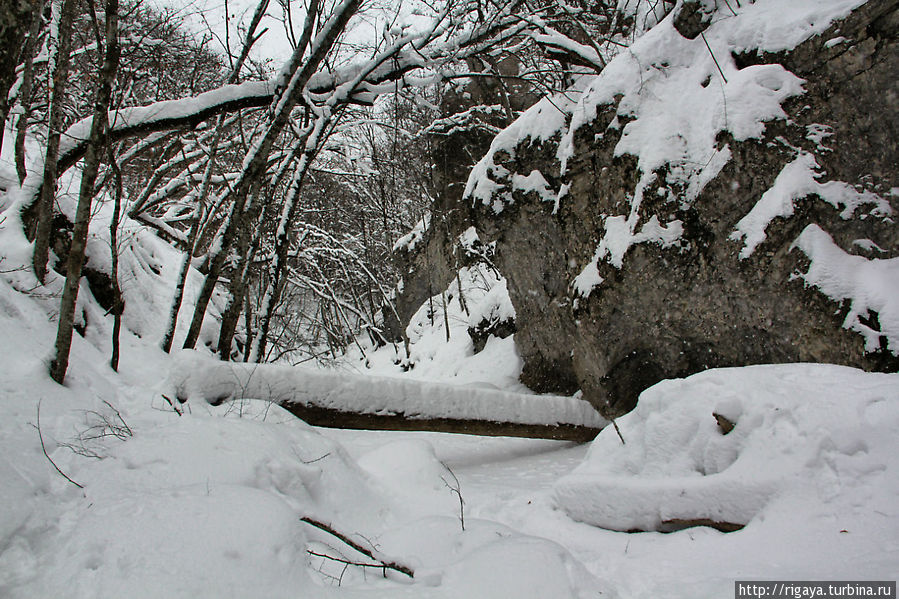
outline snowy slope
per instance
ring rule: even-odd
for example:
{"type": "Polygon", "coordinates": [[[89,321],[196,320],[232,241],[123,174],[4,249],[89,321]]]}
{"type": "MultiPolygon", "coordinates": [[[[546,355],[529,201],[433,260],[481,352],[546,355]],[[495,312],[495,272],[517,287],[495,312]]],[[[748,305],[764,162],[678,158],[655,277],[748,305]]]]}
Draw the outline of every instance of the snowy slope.
{"type": "MultiPolygon", "coordinates": [[[[497,588],[515,597],[583,597],[598,584],[561,544],[516,532],[496,522],[468,519],[462,532],[454,497],[443,484],[451,477],[427,447],[402,445],[356,461],[337,444],[269,402],[244,401],[213,407],[202,401],[189,402],[180,417],[162,397],[164,375],[178,362],[130,333],[124,336],[121,375],[106,368],[107,351],[78,336],[74,341],[72,367],[66,388],[55,384],[47,377],[45,360],[55,332],[41,299],[18,292],[3,279],[0,284],[0,397],[0,496],[5,506],[0,515],[0,596],[15,598],[52,597],[326,597],[346,595],[376,597],[498,597],[497,588]],[[353,567],[312,555],[310,551],[359,562],[368,560],[332,537],[300,521],[303,516],[331,524],[362,545],[414,569],[417,577],[353,567]],[[49,457],[71,481],[65,479],[43,454],[42,443],[49,457]]],[[[101,330],[102,315],[91,326],[101,330]]]]}
{"type": "MultiPolygon", "coordinates": [[[[187,402],[180,416],[161,394],[170,392],[167,373],[185,368],[180,356],[167,356],[157,348],[178,262],[178,253],[138,227],[127,231],[122,263],[127,303],[119,374],[107,368],[112,320],[83,287],[78,300],[86,335],[74,337],[69,375],[64,388],[50,381],[46,369],[55,334],[60,277],[52,273],[45,287],[38,287],[29,269],[30,249],[15,218],[0,221],[0,495],[0,596],[15,598],[54,597],[328,597],[348,594],[376,597],[493,597],[500,587],[519,597],[584,597],[593,579],[560,544],[522,534],[494,522],[471,520],[462,532],[454,499],[443,483],[448,471],[421,447],[400,451],[405,468],[385,474],[377,468],[396,459],[388,448],[367,461],[351,459],[341,446],[267,401],[243,401],[212,407],[204,401],[187,402]],[[300,521],[301,516],[328,523],[377,555],[404,563],[415,570],[416,578],[345,564],[313,553],[359,562],[369,560],[334,537],[300,521]],[[513,554],[519,559],[507,564],[502,556],[513,554]]],[[[91,262],[103,269],[106,207],[93,220],[91,262]]],[[[62,196],[64,211],[72,198],[62,196]]]]}

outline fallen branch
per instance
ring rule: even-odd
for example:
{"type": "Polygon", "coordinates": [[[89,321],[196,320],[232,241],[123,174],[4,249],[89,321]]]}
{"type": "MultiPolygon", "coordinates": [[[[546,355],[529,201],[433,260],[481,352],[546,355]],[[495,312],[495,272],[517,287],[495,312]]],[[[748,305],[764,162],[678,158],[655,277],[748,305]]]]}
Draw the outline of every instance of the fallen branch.
{"type": "Polygon", "coordinates": [[[163,393],[162,396],[169,404],[178,415],[179,417],[183,415],[183,413],[175,404],[172,400],[172,399],[167,396],[163,393]]]}
{"type": "MultiPolygon", "coordinates": [[[[342,558],[334,557],[327,554],[321,553],[311,550],[307,550],[308,554],[313,556],[322,558],[347,565],[348,566],[354,566],[366,568],[374,568],[384,570],[384,574],[386,578],[386,569],[389,567],[382,562],[374,563],[356,562],[342,558]]],[[[342,575],[341,577],[338,581],[342,580],[342,575]]]]}
{"type": "Polygon", "coordinates": [[[313,553],[310,549],[309,553],[343,563],[351,565],[357,565],[367,567],[376,567],[384,569],[390,569],[406,575],[413,579],[414,571],[409,567],[402,564],[377,557],[374,552],[360,545],[349,538],[345,535],[337,531],[327,524],[308,517],[301,517],[300,520],[335,537],[358,552],[379,563],[377,564],[371,564],[353,563],[348,560],[313,553]]]}
{"type": "Polygon", "coordinates": [[[59,474],[66,479],[66,480],[80,489],[84,489],[83,485],[76,482],[63,472],[52,459],[47,452],[41,430],[40,421],[40,410],[42,399],[37,403],[36,428],[38,433],[43,454],[59,474]]]}
{"type": "Polygon", "coordinates": [[[623,445],[625,445],[626,444],[624,439],[618,426],[614,419],[611,420],[611,421],[617,434],[623,445]]]}

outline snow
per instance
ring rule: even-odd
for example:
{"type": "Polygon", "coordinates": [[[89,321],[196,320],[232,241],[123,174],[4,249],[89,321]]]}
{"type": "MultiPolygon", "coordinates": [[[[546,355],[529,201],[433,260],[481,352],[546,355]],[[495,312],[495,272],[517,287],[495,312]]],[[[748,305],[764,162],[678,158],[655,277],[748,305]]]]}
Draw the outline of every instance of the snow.
{"type": "Polygon", "coordinates": [[[494,138],[486,155],[474,166],[466,184],[464,195],[492,206],[496,213],[502,212],[504,202],[511,201],[511,197],[505,194],[500,198],[494,197],[500,186],[492,179],[509,177],[508,169],[496,164],[495,160],[500,152],[506,152],[510,157],[514,157],[517,146],[526,141],[531,144],[545,142],[557,137],[568,119],[568,112],[573,101],[568,94],[553,98],[543,98],[519,117],[505,129],[499,132],[494,138]]]}
{"type": "MultiPolygon", "coordinates": [[[[776,0],[760,0],[740,6],[735,17],[723,9],[703,36],[690,41],[676,32],[669,16],[612,59],[598,76],[584,76],[567,92],[537,103],[497,136],[487,154],[473,168],[466,185],[465,196],[489,206],[498,214],[512,201],[511,189],[535,190],[544,201],[553,198],[553,191],[528,174],[511,173],[496,161],[504,153],[514,158],[517,146],[553,140],[560,171],[564,177],[575,151],[575,132],[595,121],[601,108],[615,107],[616,113],[609,127],[622,132],[614,150],[615,156],[635,156],[641,177],[630,196],[627,213],[604,215],[604,232],[593,257],[571,283],[576,294],[586,296],[603,282],[597,264],[604,260],[621,269],[628,250],[638,243],[655,243],[672,248],[683,231],[679,221],[660,222],[658,216],[641,212],[642,194],[660,170],[666,173],[660,187],[682,208],[687,207],[731,159],[729,146],[719,144],[720,134],[727,131],[737,142],[762,136],[767,122],[787,118],[780,105],[787,99],[804,93],[802,80],[778,64],[762,64],[738,68],[733,55],[748,52],[775,52],[788,49],[827,29],[831,23],[861,4],[861,0],[796,0],[785,4],[776,0]],[[678,197],[669,189],[685,189],[678,197]]],[[[798,188],[797,171],[809,160],[800,156],[798,164],[784,174],[786,178],[738,228],[738,238],[746,237],[745,256],[752,252],[770,219],[786,213],[791,196],[804,190],[825,191],[824,199],[834,205],[843,204],[850,215],[859,203],[879,200],[852,196],[850,187],[836,182],[818,184],[814,174],[808,173],[798,188]],[[788,193],[784,189],[788,180],[792,185],[788,193]]],[[[639,7],[624,3],[651,27],[657,15],[639,12],[639,7]]]]}
{"type": "MultiPolygon", "coordinates": [[[[365,353],[351,347],[339,362],[339,368],[360,374],[463,385],[467,387],[532,393],[518,381],[523,363],[514,345],[514,335],[505,338],[489,337],[484,348],[476,354],[468,329],[477,325],[483,318],[504,320],[514,317],[514,309],[508,297],[505,279],[485,263],[459,269],[458,279],[454,279],[443,293],[438,293],[423,304],[412,317],[406,330],[409,341],[408,355],[401,344],[392,344],[379,348],[372,347],[370,341],[358,339],[365,353]],[[459,291],[460,282],[467,311],[463,309],[459,291]]],[[[460,248],[470,256],[489,256],[491,248],[481,243],[477,232],[472,226],[459,237],[460,248]]]]}
{"type": "MultiPolygon", "coordinates": [[[[611,530],[658,530],[666,521],[703,519],[747,525],[742,531],[726,535],[697,531],[696,539],[681,537],[700,557],[720,552],[707,566],[706,577],[713,580],[718,566],[723,564],[725,576],[777,578],[784,572],[797,579],[865,577],[877,572],[891,578],[899,558],[895,501],[899,488],[899,442],[894,432],[899,420],[899,374],[868,374],[848,368],[826,365],[796,364],[707,371],[682,380],[667,380],[642,393],[635,411],[617,420],[625,445],[612,429],[605,429],[592,444],[584,462],[554,485],[554,502],[572,518],[611,530]],[[711,414],[720,412],[737,423],[725,436],[711,414]],[[853,557],[864,552],[864,566],[853,557]]],[[[732,591],[732,581],[696,580],[695,596],[720,596],[732,591]]],[[[665,589],[663,574],[654,586],[665,589]]],[[[649,587],[640,596],[652,596],[649,587]]]]}
{"type": "MultiPolygon", "coordinates": [[[[75,338],[72,365],[66,388],[49,381],[43,360],[54,334],[41,300],[8,287],[5,272],[0,291],[0,332],[10,342],[0,347],[0,497],[7,503],[0,517],[0,595],[7,597],[240,597],[337,596],[360,594],[373,597],[497,597],[496,588],[525,597],[586,597],[592,578],[561,544],[517,532],[494,521],[466,517],[466,531],[461,530],[457,499],[443,483],[454,479],[429,441],[398,437],[353,456],[339,443],[265,401],[235,401],[216,407],[190,400],[179,417],[159,394],[168,390],[161,373],[185,367],[181,356],[170,357],[129,333],[123,337],[122,373],[117,375],[104,366],[107,348],[98,335],[75,338]],[[362,544],[377,547],[376,553],[409,563],[416,569],[416,579],[349,567],[313,557],[307,550],[360,558],[329,535],[299,521],[304,515],[333,525],[362,544]],[[35,424],[40,399],[40,430],[50,456],[83,490],[63,480],[42,455],[35,424]],[[89,428],[117,422],[115,409],[132,432],[91,438],[89,428]]],[[[108,334],[108,324],[100,314],[91,326],[108,334]]]]}
{"type": "Polygon", "coordinates": [[[502,279],[488,291],[482,300],[472,309],[468,322],[469,328],[474,328],[484,321],[492,324],[515,319],[516,313],[509,297],[506,279],[502,279]]]}
{"type": "Polygon", "coordinates": [[[513,188],[524,193],[536,193],[541,200],[555,202],[557,196],[551,190],[548,183],[544,177],[539,171],[535,169],[529,175],[525,176],[514,174],[512,178],[512,184],[513,188]]]}
{"type": "MultiPolygon", "coordinates": [[[[147,106],[131,107],[110,111],[108,121],[112,129],[128,129],[161,121],[184,118],[219,105],[238,101],[271,98],[275,90],[275,83],[271,81],[251,81],[238,84],[231,84],[187,98],[155,102],[147,106]]],[[[86,117],[71,125],[61,137],[60,157],[63,157],[79,144],[88,139],[93,117],[86,117]]]]}
{"type": "MultiPolygon", "coordinates": [[[[548,440],[467,437],[463,435],[314,429],[264,400],[235,400],[216,407],[194,398],[179,417],[160,394],[172,391],[165,373],[204,370],[212,361],[198,353],[169,356],[130,333],[124,334],[121,374],[107,369],[109,317],[92,316],[87,339],[76,337],[68,385],[61,388],[46,377],[44,360],[55,331],[46,309],[53,301],[16,291],[9,283],[22,273],[5,271],[0,279],[0,337],[11,342],[0,346],[0,497],[0,595],[7,597],[237,597],[248,596],[472,598],[704,597],[728,595],[736,578],[889,579],[899,565],[897,518],[897,377],[823,365],[770,366],[712,371],[680,381],[665,381],[644,393],[636,412],[617,420],[627,445],[607,428],[590,447],[548,440]],[[344,565],[313,556],[308,550],[363,559],[331,536],[300,521],[301,516],[328,523],[358,542],[415,569],[415,579],[344,565]],[[730,535],[699,527],[669,534],[618,532],[628,521],[650,526],[661,517],[707,515],[711,505],[719,518],[745,516],[747,527],[730,535]],[[81,433],[103,422],[117,423],[114,406],[132,434],[89,439],[81,433]],[[53,461],[84,489],[66,483],[43,456],[35,427],[39,400],[41,433],[53,461]],[[722,437],[711,415],[714,410],[738,422],[731,434],[722,437]],[[604,528],[582,523],[603,518],[604,528]]],[[[349,377],[389,395],[404,383],[349,377]]],[[[421,328],[417,344],[440,341],[446,331],[421,328]]],[[[501,371],[515,355],[496,353],[490,366],[501,371]]],[[[340,385],[345,373],[325,372],[321,385],[340,385]]],[[[475,381],[470,372],[461,378],[445,371],[444,380],[475,381]]],[[[477,356],[443,364],[448,371],[477,356]]],[[[234,384],[219,372],[223,388],[234,384]]],[[[424,359],[409,373],[422,373],[424,359]]]]}
{"type": "Polygon", "coordinates": [[[221,362],[192,351],[183,351],[177,357],[179,365],[173,370],[168,386],[178,398],[217,402],[239,399],[259,399],[332,409],[337,411],[383,415],[403,415],[411,419],[449,418],[530,424],[567,424],[601,427],[606,423],[587,402],[572,397],[527,395],[484,388],[461,388],[450,385],[405,380],[391,377],[362,376],[343,372],[329,372],[311,368],[221,362]]]}
{"type": "Polygon", "coordinates": [[[395,243],[392,249],[393,253],[403,249],[407,251],[412,251],[423,239],[430,226],[430,221],[431,217],[430,213],[426,213],[416,224],[409,233],[399,238],[395,243]]]}
{"type": "MultiPolygon", "coordinates": [[[[304,597],[576,599],[732,596],[734,579],[893,579],[899,567],[899,442],[899,377],[828,365],[770,365],[707,371],[683,380],[666,380],[643,392],[636,410],[616,421],[626,444],[608,427],[588,446],[556,441],[380,431],[327,430],[311,427],[267,400],[291,398],[339,408],[541,422],[597,418],[576,398],[526,395],[517,379],[522,367],[512,338],[491,338],[476,355],[466,329],[482,320],[514,318],[505,280],[485,262],[461,269],[458,278],[423,305],[408,327],[409,348],[351,350],[334,370],[220,363],[201,351],[164,354],[157,347],[179,264],[179,253],[130,220],[122,229],[121,278],[126,301],[120,373],[107,368],[112,320],[85,289],[78,304],[86,335],[75,337],[67,386],[53,384],[46,373],[62,279],[53,272],[39,288],[28,268],[31,248],[21,231],[13,192],[0,196],[0,475],[0,597],[304,597]],[[314,556],[309,551],[366,560],[334,537],[299,520],[304,516],[328,523],[365,547],[415,568],[415,578],[351,566],[314,556]],[[746,526],[733,534],[698,526],[666,534],[622,532],[671,526],[673,520],[728,521],[746,526]],[[723,436],[713,412],[737,424],[723,436]],[[47,457],[80,486],[64,480],[47,457]],[[230,399],[212,407],[206,399],[230,399]]],[[[542,143],[563,137],[571,119],[584,119],[610,87],[621,86],[629,112],[621,114],[626,152],[638,152],[643,189],[659,160],[695,194],[731,156],[712,142],[722,121],[715,93],[727,98],[727,130],[751,136],[799,84],[790,74],[770,69],[734,74],[730,48],[778,50],[821,30],[858,0],[742,3],[740,17],[716,22],[706,35],[729,80],[724,85],[702,46],[680,41],[691,60],[679,89],[671,67],[652,62],[656,39],[672,35],[665,23],[647,32],[635,48],[608,67],[623,76],[582,93],[581,105],[545,102],[502,135],[470,184],[474,197],[501,181],[559,204],[545,173],[507,173],[492,160],[501,149],[513,155],[520,140],[542,143]],[[677,141],[649,110],[653,94],[678,92],[707,106],[674,110],[688,138],[677,141]],[[634,57],[642,59],[641,84],[625,76],[634,57]]],[[[825,231],[811,224],[793,245],[810,263],[796,278],[849,309],[844,325],[863,334],[871,350],[899,339],[897,259],[872,259],[843,252],[825,231]]],[[[824,178],[813,162],[799,154],[778,188],[750,211],[742,240],[757,239],[774,218],[785,217],[800,198],[814,194],[851,217],[869,205],[874,216],[888,214],[880,198],[824,178]]],[[[599,281],[599,261],[620,265],[635,242],[677,247],[678,224],[640,213],[642,195],[635,193],[627,213],[605,215],[606,231],[579,287],[586,295],[599,281]]],[[[88,248],[91,267],[107,270],[109,205],[99,203],[88,248]]],[[[60,209],[71,211],[78,174],[60,180],[60,209]]],[[[482,253],[478,232],[471,228],[460,239],[463,248],[482,253]]],[[[201,280],[191,271],[184,310],[190,310],[201,280]]],[[[0,160],[0,181],[15,181],[7,162],[0,160]]],[[[857,240],[859,248],[878,251],[870,240],[857,240]]],[[[214,321],[202,339],[213,342],[214,321]]],[[[808,131],[824,143],[827,131],[808,131]]]]}
{"type": "Polygon", "coordinates": [[[800,152],[794,160],[783,167],[771,188],[766,191],[752,209],[737,224],[731,239],[745,242],[740,254],[741,259],[748,258],[759,244],[766,239],[765,229],[776,218],[787,218],[793,215],[796,202],[809,196],[816,196],[841,211],[840,216],[844,219],[851,219],[861,206],[872,203],[873,207],[868,213],[875,217],[885,217],[891,215],[893,211],[888,201],[874,193],[869,191],[859,191],[847,183],[838,181],[818,182],[824,173],[818,172],[819,166],[813,155],[805,152],[800,152]]]}
{"type": "Polygon", "coordinates": [[[810,259],[808,272],[795,275],[836,302],[849,301],[849,309],[842,325],[861,334],[865,340],[866,351],[876,351],[884,347],[894,354],[899,353],[899,258],[885,259],[870,259],[849,254],[836,245],[828,233],[816,225],[808,225],[799,236],[791,249],[799,249],[810,259]],[[876,313],[879,330],[861,319],[870,319],[870,312],[876,313]]]}

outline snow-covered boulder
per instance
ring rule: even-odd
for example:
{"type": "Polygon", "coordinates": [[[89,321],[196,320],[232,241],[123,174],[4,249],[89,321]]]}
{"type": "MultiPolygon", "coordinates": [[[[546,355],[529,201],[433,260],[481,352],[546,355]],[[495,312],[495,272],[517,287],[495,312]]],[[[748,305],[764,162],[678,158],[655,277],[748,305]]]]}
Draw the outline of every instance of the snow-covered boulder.
{"type": "Polygon", "coordinates": [[[899,375],[869,373],[833,365],[798,364],[712,370],[685,379],[664,381],[642,393],[637,408],[617,421],[621,437],[609,426],[594,441],[584,462],[555,485],[555,502],[574,519],[612,530],[670,531],[693,525],[709,525],[728,532],[759,521],[796,518],[804,522],[816,520],[819,513],[839,513],[850,519],[874,517],[871,511],[894,504],[899,488],[899,375]],[[731,429],[718,425],[722,417],[736,425],[731,429]]]}
{"type": "Polygon", "coordinates": [[[541,393],[579,390],[608,417],[632,410],[640,392],[664,378],[681,377],[710,368],[784,362],[836,363],[865,369],[895,371],[899,365],[899,229],[895,220],[899,205],[899,127],[895,75],[899,68],[896,3],[883,0],[759,0],[749,3],[685,2],[612,60],[600,75],[582,78],[568,94],[537,103],[498,136],[467,182],[465,206],[477,205],[476,224],[485,241],[496,241],[496,266],[505,277],[516,314],[516,345],[524,362],[521,381],[541,393]],[[673,21],[690,3],[706,30],[691,40],[678,31],[673,21]]]}

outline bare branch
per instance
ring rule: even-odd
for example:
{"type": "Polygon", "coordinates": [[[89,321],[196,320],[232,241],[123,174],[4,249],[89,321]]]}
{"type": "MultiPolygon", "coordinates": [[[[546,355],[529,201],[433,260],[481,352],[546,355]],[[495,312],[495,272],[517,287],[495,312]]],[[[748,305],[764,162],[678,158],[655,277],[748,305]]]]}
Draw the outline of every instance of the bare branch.
{"type": "Polygon", "coordinates": [[[40,422],[40,411],[42,400],[41,398],[37,404],[36,427],[39,437],[42,451],[44,455],[58,473],[69,482],[80,489],[84,489],[84,486],[76,482],[63,472],[48,454],[42,434],[40,422]]]}
{"type": "MultiPolygon", "coordinates": [[[[333,536],[360,553],[380,563],[378,565],[369,567],[379,567],[393,570],[409,576],[410,578],[414,577],[414,572],[411,568],[400,563],[376,556],[375,551],[366,548],[362,546],[336,530],[327,524],[308,517],[301,517],[300,520],[333,536]]],[[[345,560],[341,560],[327,556],[320,556],[344,563],[349,563],[345,560]]]]}

